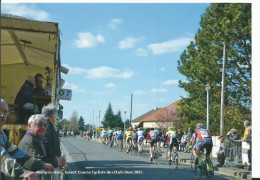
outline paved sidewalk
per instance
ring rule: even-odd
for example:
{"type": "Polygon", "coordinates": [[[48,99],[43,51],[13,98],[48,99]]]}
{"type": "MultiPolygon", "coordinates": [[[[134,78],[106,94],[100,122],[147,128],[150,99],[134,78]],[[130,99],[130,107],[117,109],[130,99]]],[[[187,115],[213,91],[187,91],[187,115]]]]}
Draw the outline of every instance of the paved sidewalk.
{"type": "MultiPolygon", "coordinates": [[[[215,166],[218,164],[218,163],[216,158],[211,158],[212,162],[215,167],[214,168],[215,172],[221,174],[232,176],[241,179],[252,179],[250,171],[248,171],[248,167],[243,168],[245,169],[240,169],[236,167],[222,167],[220,168],[215,166]]],[[[190,165],[191,159],[191,153],[186,153],[179,151],[178,150],[179,162],[181,163],[190,165]]],[[[149,144],[144,144],[143,151],[144,149],[144,152],[141,157],[148,158],[150,157],[149,152],[149,144]]],[[[166,148],[161,148],[162,154],[161,159],[166,160],[166,156],[167,150],[166,148]]],[[[93,141],[100,142],[101,144],[101,139],[96,139],[93,141]]],[[[125,150],[124,148],[123,151],[125,150]]]]}

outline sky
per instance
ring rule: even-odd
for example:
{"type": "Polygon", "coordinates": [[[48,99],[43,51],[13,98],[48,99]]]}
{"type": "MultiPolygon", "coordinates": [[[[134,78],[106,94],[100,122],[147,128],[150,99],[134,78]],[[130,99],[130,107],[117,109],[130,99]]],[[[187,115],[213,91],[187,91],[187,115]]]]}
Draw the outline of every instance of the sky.
{"type": "Polygon", "coordinates": [[[126,111],[126,118],[130,118],[131,94],[133,94],[133,108],[132,115],[133,119],[149,111],[155,107],[164,107],[176,101],[182,97],[186,97],[187,93],[177,85],[179,80],[186,81],[186,78],[179,73],[177,68],[181,53],[182,53],[193,39],[200,26],[200,22],[201,16],[210,5],[209,3],[195,3],[191,4],[187,3],[180,4],[176,3],[166,4],[90,4],[86,3],[80,4],[43,3],[33,4],[25,3],[27,4],[2,4],[2,13],[9,13],[33,19],[54,22],[58,22],[61,35],[61,59],[62,65],[68,68],[70,72],[66,75],[62,73],[62,77],[66,82],[63,88],[68,89],[72,89],[72,101],[60,101],[60,104],[64,106],[64,112],[63,117],[69,119],[73,111],[77,111],[79,116],[83,117],[86,123],[99,125],[98,112],[101,111],[101,122],[109,103],[111,103],[114,113],[120,110],[124,121],[125,118],[124,111],[126,111]]]}

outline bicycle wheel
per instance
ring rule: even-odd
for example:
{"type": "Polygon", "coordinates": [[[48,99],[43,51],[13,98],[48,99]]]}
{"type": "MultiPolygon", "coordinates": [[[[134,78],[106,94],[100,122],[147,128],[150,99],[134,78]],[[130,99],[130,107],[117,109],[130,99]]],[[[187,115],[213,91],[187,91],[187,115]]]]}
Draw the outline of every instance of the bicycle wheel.
{"type": "Polygon", "coordinates": [[[191,163],[190,161],[191,165],[191,169],[193,173],[194,171],[195,175],[197,170],[197,165],[195,163],[195,158],[193,154],[193,152],[191,152],[191,163]]]}
{"type": "Polygon", "coordinates": [[[211,159],[207,159],[206,163],[207,161],[207,170],[208,178],[214,179],[214,167],[212,162],[211,159]]]}
{"type": "Polygon", "coordinates": [[[172,165],[174,169],[177,169],[178,167],[178,153],[174,151],[173,153],[172,151],[172,165]]]}

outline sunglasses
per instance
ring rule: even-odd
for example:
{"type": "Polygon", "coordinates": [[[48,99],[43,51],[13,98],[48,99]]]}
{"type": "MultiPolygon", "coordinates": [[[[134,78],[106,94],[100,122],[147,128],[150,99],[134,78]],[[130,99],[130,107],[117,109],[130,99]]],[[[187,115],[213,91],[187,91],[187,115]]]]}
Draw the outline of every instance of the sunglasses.
{"type": "Polygon", "coordinates": [[[33,125],[35,125],[39,127],[43,127],[47,128],[49,126],[45,123],[33,123],[33,125]]]}

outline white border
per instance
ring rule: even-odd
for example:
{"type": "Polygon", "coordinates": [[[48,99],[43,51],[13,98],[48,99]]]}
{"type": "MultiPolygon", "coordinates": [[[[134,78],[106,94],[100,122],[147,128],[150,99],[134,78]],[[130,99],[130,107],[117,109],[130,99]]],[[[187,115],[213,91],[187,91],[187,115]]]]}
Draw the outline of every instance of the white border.
{"type": "Polygon", "coordinates": [[[2,3],[252,3],[252,83],[252,116],[253,138],[252,144],[253,148],[252,156],[253,154],[252,163],[253,173],[253,177],[260,177],[260,171],[258,170],[260,167],[260,152],[259,154],[260,145],[259,141],[260,137],[260,115],[259,117],[260,109],[260,87],[258,82],[257,77],[260,77],[260,71],[258,70],[260,66],[260,34],[259,36],[260,28],[259,24],[260,20],[259,18],[260,16],[260,1],[258,0],[199,0],[159,0],[161,1],[155,0],[126,0],[122,2],[122,0],[110,0],[112,1],[106,0],[36,0],[38,1],[32,0],[2,0],[2,3]]]}

